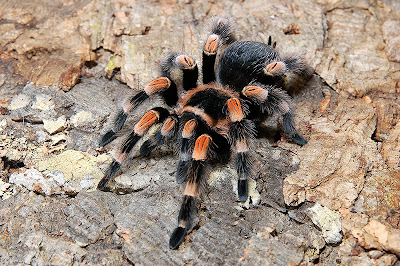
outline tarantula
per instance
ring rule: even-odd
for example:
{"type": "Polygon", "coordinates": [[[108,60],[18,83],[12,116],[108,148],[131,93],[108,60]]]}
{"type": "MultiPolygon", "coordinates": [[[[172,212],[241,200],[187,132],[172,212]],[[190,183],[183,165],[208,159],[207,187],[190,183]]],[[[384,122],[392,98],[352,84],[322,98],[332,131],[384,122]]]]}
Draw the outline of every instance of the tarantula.
{"type": "Polygon", "coordinates": [[[130,112],[134,110],[142,103],[154,95],[161,95],[168,107],[155,107],[143,115],[123,142],[98,186],[98,190],[104,190],[108,183],[116,174],[137,142],[148,132],[149,128],[158,124],[160,129],[140,146],[140,155],[148,156],[153,149],[167,140],[176,140],[179,157],[176,174],[176,181],[184,186],[183,200],[178,217],[178,225],[171,235],[169,245],[171,249],[177,249],[192,226],[196,200],[200,194],[200,187],[206,183],[208,166],[217,161],[227,162],[233,156],[238,177],[238,197],[240,201],[246,201],[248,194],[248,180],[252,175],[252,142],[257,133],[256,125],[262,122],[275,111],[283,116],[282,124],[284,132],[298,145],[304,145],[308,142],[296,132],[292,119],[291,98],[283,88],[286,74],[293,73],[303,77],[311,75],[312,70],[300,57],[293,55],[282,56],[275,50],[276,44],[269,36],[268,44],[250,41],[235,41],[232,24],[227,18],[216,18],[212,23],[211,32],[204,44],[202,55],[202,77],[203,85],[198,86],[198,65],[192,57],[184,54],[170,54],[161,63],[161,75],[146,85],[143,90],[128,99],[116,116],[113,129],[107,132],[100,141],[100,146],[104,146],[116,138],[116,133],[121,130],[130,112]],[[178,80],[173,74],[177,69],[180,74],[178,80]],[[217,61],[217,54],[221,56],[217,61]]]}

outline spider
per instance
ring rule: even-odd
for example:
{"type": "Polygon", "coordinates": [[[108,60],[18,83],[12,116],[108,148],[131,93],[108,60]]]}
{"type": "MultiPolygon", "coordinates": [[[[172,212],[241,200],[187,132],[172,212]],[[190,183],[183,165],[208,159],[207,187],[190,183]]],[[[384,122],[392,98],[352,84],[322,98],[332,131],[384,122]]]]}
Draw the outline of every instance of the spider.
{"type": "Polygon", "coordinates": [[[149,83],[139,92],[127,100],[116,116],[113,129],[107,132],[100,140],[100,146],[104,146],[114,140],[117,132],[121,130],[129,114],[152,96],[161,95],[168,107],[155,107],[145,113],[122,142],[104,176],[98,185],[98,190],[104,190],[109,182],[116,174],[137,142],[146,135],[151,127],[158,125],[158,130],[140,146],[140,155],[147,156],[159,145],[168,140],[176,141],[179,158],[176,174],[176,181],[184,187],[183,198],[178,217],[178,224],[171,235],[169,245],[170,249],[177,249],[191,228],[196,210],[196,203],[201,193],[201,189],[205,184],[209,167],[216,162],[226,163],[233,157],[238,178],[237,192],[239,201],[244,202],[248,197],[248,179],[252,177],[252,145],[257,133],[256,127],[274,112],[283,116],[282,123],[284,132],[298,145],[304,145],[308,142],[296,132],[292,119],[292,107],[291,98],[284,89],[286,74],[294,73],[301,77],[310,76],[313,70],[298,56],[294,55],[281,56],[275,49],[276,45],[269,36],[268,44],[251,41],[237,41],[234,36],[232,22],[226,18],[216,18],[212,21],[210,34],[204,44],[202,54],[202,85],[198,86],[199,69],[194,59],[186,54],[170,54],[160,63],[161,75],[149,83]],[[175,71],[181,73],[176,79],[175,71]]]}

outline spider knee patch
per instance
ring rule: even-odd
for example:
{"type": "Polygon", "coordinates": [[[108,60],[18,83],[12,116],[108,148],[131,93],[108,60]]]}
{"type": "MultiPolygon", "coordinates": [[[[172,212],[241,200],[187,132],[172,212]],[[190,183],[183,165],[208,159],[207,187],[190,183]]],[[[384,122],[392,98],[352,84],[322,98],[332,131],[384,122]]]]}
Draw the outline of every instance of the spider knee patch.
{"type": "Polygon", "coordinates": [[[192,120],[187,121],[184,126],[182,133],[182,137],[185,138],[190,138],[192,136],[197,125],[197,121],[194,119],[190,119],[192,120]]]}
{"type": "MultiPolygon", "coordinates": [[[[186,91],[197,87],[198,71],[197,64],[193,58],[187,55],[183,54],[170,54],[162,60],[161,64],[160,62],[162,75],[167,77],[171,79],[172,84],[170,88],[171,92],[164,92],[164,98],[170,98],[172,93],[176,94],[176,85],[173,79],[177,74],[174,70],[182,70],[182,77],[181,75],[183,89],[186,91]],[[171,88],[175,91],[173,93],[171,88]],[[166,93],[168,96],[170,97],[166,97],[166,93]]],[[[173,102],[171,98],[171,103],[175,105],[177,98],[173,102]]],[[[167,102],[168,106],[170,104],[167,102]]]]}
{"type": "Polygon", "coordinates": [[[142,136],[146,133],[149,128],[159,120],[159,114],[158,112],[154,110],[151,110],[147,112],[134,127],[134,131],[137,135],[142,136]]]}
{"type": "Polygon", "coordinates": [[[250,98],[257,100],[260,102],[263,102],[267,100],[268,95],[268,91],[258,86],[247,86],[242,90],[242,94],[247,97],[250,98]]]}
{"type": "Polygon", "coordinates": [[[180,55],[176,57],[175,61],[176,65],[182,69],[194,69],[196,65],[196,62],[190,57],[186,55],[180,55]]]}
{"type": "Polygon", "coordinates": [[[216,54],[219,42],[219,36],[215,34],[211,34],[208,38],[204,46],[203,50],[206,55],[212,55],[216,54]]]}
{"type": "Polygon", "coordinates": [[[194,148],[192,155],[192,158],[197,161],[203,161],[207,159],[207,156],[209,148],[212,142],[212,138],[208,135],[206,134],[202,134],[204,135],[199,136],[196,140],[194,148]]]}
{"type": "Polygon", "coordinates": [[[168,117],[165,121],[161,129],[161,135],[164,136],[171,136],[175,130],[177,121],[176,120],[176,119],[172,117],[168,117]]]}
{"type": "Polygon", "coordinates": [[[171,83],[170,79],[166,77],[161,77],[152,81],[145,86],[144,90],[146,94],[150,96],[151,95],[164,91],[170,87],[171,83]]]}
{"type": "Polygon", "coordinates": [[[244,114],[242,108],[242,106],[238,98],[232,98],[227,101],[227,105],[230,118],[231,121],[234,122],[240,121],[244,118],[244,114]]]}
{"type": "Polygon", "coordinates": [[[283,62],[277,61],[279,62],[273,62],[267,65],[264,69],[264,74],[272,76],[281,75],[285,73],[287,69],[286,64],[283,62]]]}

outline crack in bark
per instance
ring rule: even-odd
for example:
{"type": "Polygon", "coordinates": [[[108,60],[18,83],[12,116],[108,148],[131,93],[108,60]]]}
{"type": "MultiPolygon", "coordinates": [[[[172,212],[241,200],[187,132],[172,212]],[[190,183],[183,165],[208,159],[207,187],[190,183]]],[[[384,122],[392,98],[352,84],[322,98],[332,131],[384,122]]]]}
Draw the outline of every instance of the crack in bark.
{"type": "Polygon", "coordinates": [[[357,7],[352,6],[348,7],[340,7],[336,6],[338,7],[334,7],[330,9],[328,9],[324,11],[323,11],[326,16],[327,14],[332,12],[336,10],[350,10],[354,9],[363,10],[369,11],[370,14],[373,15],[370,11],[369,8],[357,7]]]}

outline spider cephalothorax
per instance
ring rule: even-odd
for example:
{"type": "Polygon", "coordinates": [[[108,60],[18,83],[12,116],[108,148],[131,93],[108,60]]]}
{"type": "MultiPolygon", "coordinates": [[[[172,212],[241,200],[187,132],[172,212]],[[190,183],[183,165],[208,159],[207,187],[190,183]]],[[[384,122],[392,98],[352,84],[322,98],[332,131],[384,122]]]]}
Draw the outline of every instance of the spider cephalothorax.
{"type": "Polygon", "coordinates": [[[233,157],[238,177],[238,199],[244,202],[248,196],[248,180],[252,173],[251,155],[253,138],[257,135],[256,124],[264,121],[267,116],[275,112],[283,116],[283,130],[293,141],[300,145],[306,144],[306,140],[298,134],[292,122],[291,99],[283,88],[285,75],[290,72],[305,77],[313,72],[298,56],[290,55],[281,57],[275,49],[276,44],[269,39],[268,44],[248,41],[236,41],[233,35],[230,20],[223,18],[216,18],[212,24],[211,33],[204,44],[202,56],[202,68],[203,86],[198,86],[198,67],[193,58],[183,54],[172,54],[165,58],[161,64],[161,75],[146,85],[143,90],[128,99],[119,112],[114,123],[114,128],[105,134],[99,144],[104,146],[112,141],[127,119],[128,113],[153,95],[161,95],[167,106],[153,108],[143,115],[123,141],[105,175],[98,185],[98,189],[103,190],[118,171],[137,142],[155,125],[159,125],[158,131],[141,145],[140,154],[147,157],[151,151],[166,140],[176,140],[179,157],[176,175],[177,182],[184,185],[184,196],[178,218],[178,225],[170,237],[170,248],[175,249],[180,245],[191,228],[195,207],[195,200],[199,197],[200,189],[206,181],[209,166],[215,161],[226,162],[233,157]],[[181,72],[178,80],[174,74],[177,69],[181,72]],[[217,63],[217,55],[224,49],[217,63]]]}

